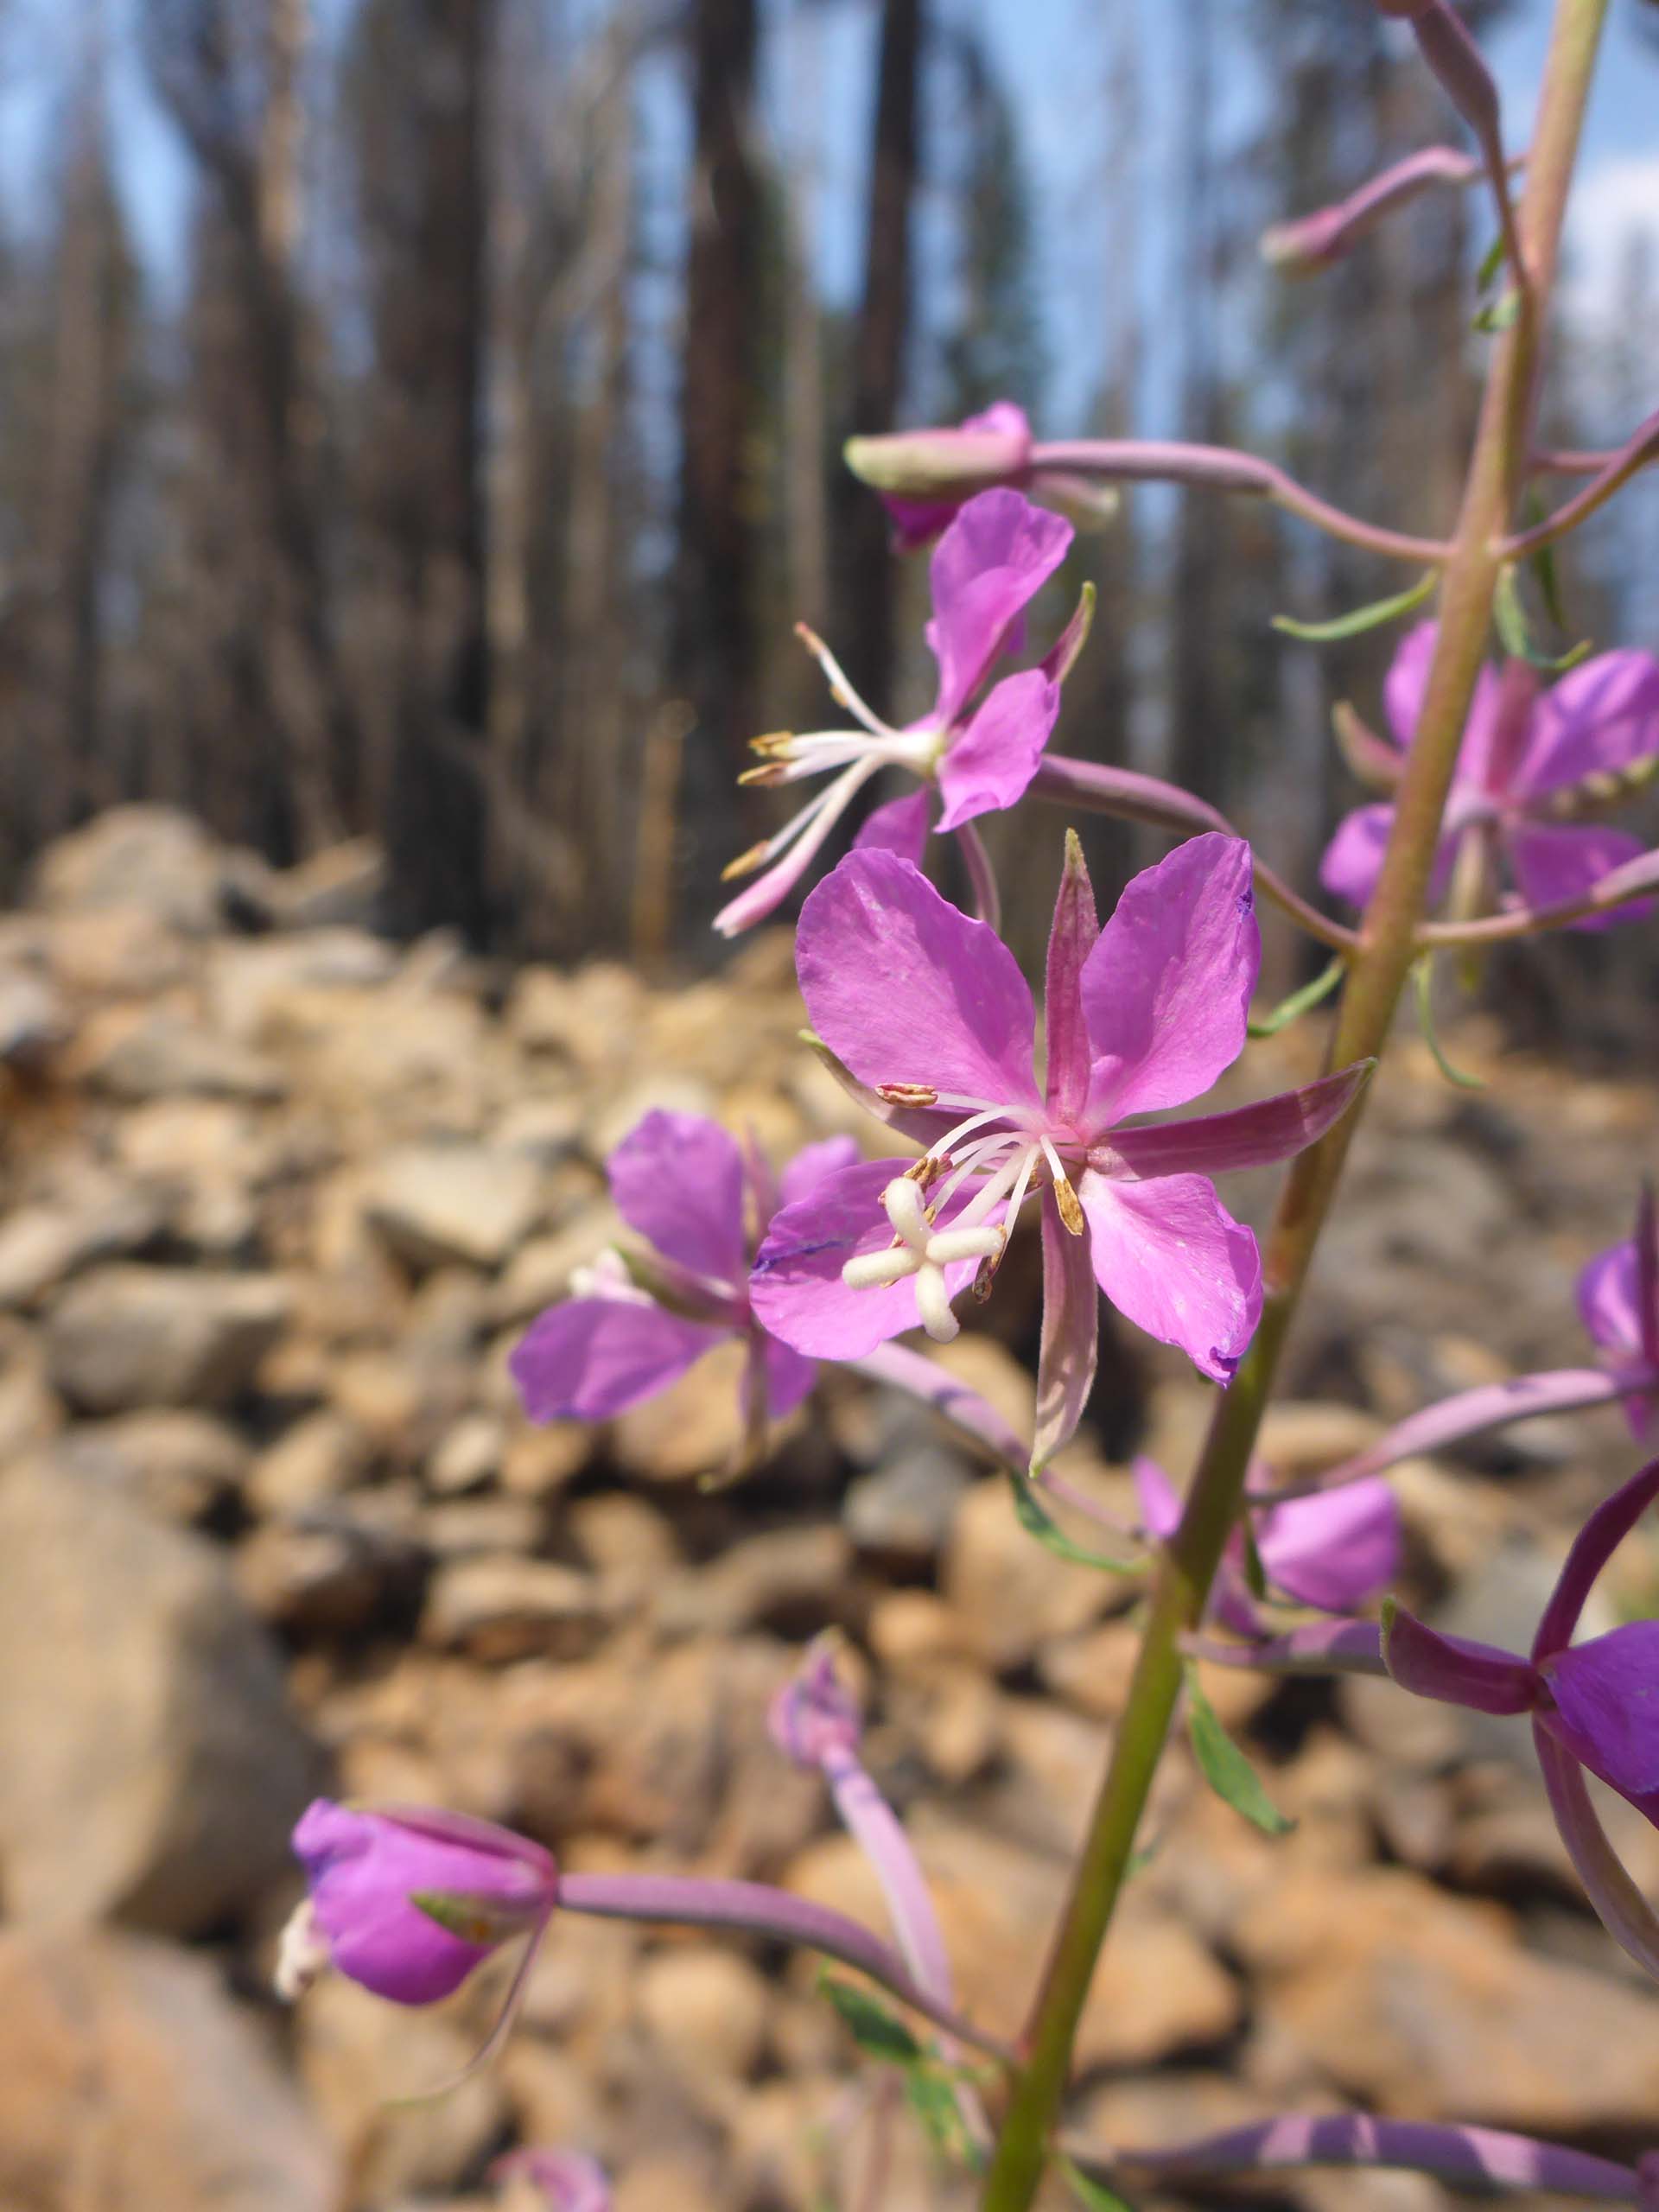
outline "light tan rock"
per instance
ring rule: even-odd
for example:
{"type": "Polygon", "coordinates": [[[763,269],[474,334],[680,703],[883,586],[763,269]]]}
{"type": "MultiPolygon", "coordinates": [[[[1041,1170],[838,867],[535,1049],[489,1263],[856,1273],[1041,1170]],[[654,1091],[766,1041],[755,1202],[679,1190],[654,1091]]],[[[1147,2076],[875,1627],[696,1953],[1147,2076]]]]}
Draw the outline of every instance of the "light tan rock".
{"type": "Polygon", "coordinates": [[[440,1648],[463,1650],[490,1665],[546,1652],[573,1659],[588,1653],[608,1625],[610,1613],[596,1580],[555,1562],[505,1555],[458,1559],[442,1566],[433,1578],[422,1621],[423,1639],[440,1648]]]}
{"type": "Polygon", "coordinates": [[[344,2177],[325,2136],[278,2065],[252,2017],[230,2001],[209,1961],[149,1940],[109,1932],[43,1933],[11,1929],[0,1933],[0,2202],[22,2212],[321,2212],[338,2201],[344,2177]]]}
{"type": "Polygon", "coordinates": [[[999,1672],[1022,1665],[1048,1639],[1077,1631],[1096,1619],[1116,1596],[1116,1583],[1098,1572],[1061,1560],[1020,1528],[1005,1478],[990,1478],[976,1484],[965,1497],[947,1548],[941,1573],[941,1593],[957,1616],[971,1647],[982,1662],[999,1672]]]}
{"type": "Polygon", "coordinates": [[[10,1915],[51,1924],[115,1915],[158,1932],[188,1934],[214,1927],[251,1905],[287,1868],[286,1834],[317,1779],[315,1753],[286,1709],[279,1657],[238,1597],[222,1556],[200,1539],[159,1523],[118,1493],[38,1459],[12,1468],[0,1482],[0,1834],[10,1915]]]}
{"type": "Polygon", "coordinates": [[[365,1188],[368,1218],[398,1255],[416,1267],[428,1268],[456,1262],[490,1270],[503,1266],[534,1228],[541,1206],[541,1178],[536,1161],[518,1153],[459,1143],[401,1147],[374,1165],[365,1188]]]}
{"type": "Polygon", "coordinates": [[[674,2072],[694,2093],[709,2079],[725,2086],[748,2078],[759,2065],[765,2048],[768,2000],[767,1987],[754,1967],[727,1945],[688,1942],[658,1950],[646,1958],[637,1979],[636,1999],[639,2017],[674,2072]]]}

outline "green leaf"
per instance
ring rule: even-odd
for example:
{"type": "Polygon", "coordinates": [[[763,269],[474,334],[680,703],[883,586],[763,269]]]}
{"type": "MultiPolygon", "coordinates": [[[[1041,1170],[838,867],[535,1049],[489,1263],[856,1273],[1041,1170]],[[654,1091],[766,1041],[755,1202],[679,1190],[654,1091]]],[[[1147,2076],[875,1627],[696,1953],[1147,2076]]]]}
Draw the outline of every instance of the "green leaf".
{"type": "Polygon", "coordinates": [[[1507,652],[1548,673],[1560,674],[1582,662],[1592,652],[1592,642],[1586,639],[1559,657],[1544,653],[1532,643],[1515,567],[1511,563],[1501,569],[1496,592],[1493,614],[1500,639],[1507,652]]]}
{"type": "Polygon", "coordinates": [[[1189,1660],[1185,1668],[1189,1733],[1199,1769],[1215,1792],[1252,1823],[1270,1835],[1283,1834],[1295,1825],[1273,1804],[1246,1756],[1227,1734],[1199,1683],[1196,1664],[1189,1660]]]}
{"type": "Polygon", "coordinates": [[[1518,317],[1521,306],[1521,296],[1518,289],[1510,289],[1479,309],[1474,319],[1473,327],[1482,334],[1497,334],[1510,327],[1518,317]]]}
{"type": "MultiPolygon", "coordinates": [[[[1554,542],[1541,546],[1528,560],[1550,620],[1560,631],[1569,627],[1561,592],[1554,542]]],[[[1547,520],[1547,505],[1535,486],[1529,486],[1523,493],[1522,503],[1523,518],[1529,528],[1547,520]]]]}
{"type": "Polygon", "coordinates": [[[1071,2160],[1062,2157],[1058,2162],[1059,2169],[1065,2181],[1088,2212],[1134,2212],[1128,2201],[1101,2182],[1086,2173],[1071,2160]]]}
{"type": "Polygon", "coordinates": [[[824,1973],[819,1979],[819,1990],[830,2000],[861,2049],[869,2056],[886,2063],[909,2068],[925,2058],[923,2049],[907,2026],[864,1988],[824,1973]]]}
{"type": "Polygon", "coordinates": [[[1468,1090],[1480,1090],[1485,1087],[1484,1078],[1456,1068],[1448,1059],[1438,1039],[1433,1005],[1433,955],[1422,957],[1414,964],[1413,974],[1420,1027],[1424,1040],[1442,1077],[1454,1086],[1468,1090]]]}
{"type": "Polygon", "coordinates": [[[1265,1601],[1268,1594],[1265,1573],[1253,1524],[1247,1512],[1241,1519],[1238,1530],[1241,1540],[1247,1586],[1253,1596],[1259,1601],[1265,1601]]]}
{"type": "Polygon", "coordinates": [[[1495,238],[1482,258],[1476,273],[1477,290],[1483,295],[1491,290],[1505,264],[1506,256],[1505,241],[1501,233],[1495,238]]]}
{"type": "Polygon", "coordinates": [[[983,2164],[983,2156],[966,2129],[955,2089],[948,2075],[926,2065],[912,2066],[904,2075],[906,2097],[938,2157],[946,2164],[968,2166],[977,2171],[983,2164]]]}
{"type": "Polygon", "coordinates": [[[1056,1523],[1042,1504],[1031,1481],[1011,1468],[1007,1471],[1016,1516],[1023,1529],[1058,1556],[1071,1563],[1115,1573],[1141,1573],[1147,1562],[1140,1560],[1122,1560],[1090,1550],[1071,1540],[1056,1523]]]}
{"type": "Polygon", "coordinates": [[[1274,616],[1271,626],[1274,630],[1307,642],[1331,642],[1361,635],[1413,611],[1430,597],[1440,582],[1439,569],[1428,570],[1418,583],[1402,593],[1323,622],[1306,623],[1285,616],[1274,616]]]}
{"type": "Polygon", "coordinates": [[[1249,1036],[1259,1039],[1274,1035],[1328,997],[1345,975],[1347,963],[1343,956],[1338,955],[1316,977],[1286,997],[1262,1017],[1252,1017],[1247,1025],[1249,1036]]]}

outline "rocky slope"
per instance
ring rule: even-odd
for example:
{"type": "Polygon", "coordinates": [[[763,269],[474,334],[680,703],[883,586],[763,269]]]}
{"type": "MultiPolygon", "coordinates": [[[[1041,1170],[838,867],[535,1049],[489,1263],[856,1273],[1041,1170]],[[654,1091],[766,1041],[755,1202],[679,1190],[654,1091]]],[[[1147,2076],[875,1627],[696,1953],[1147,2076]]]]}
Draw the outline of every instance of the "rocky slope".
{"type": "MultiPolygon", "coordinates": [[[[517,2139],[581,2140],[612,2163],[624,2212],[816,2212],[827,2184],[847,2203],[863,2143],[851,2049],[798,1959],[585,1921],[558,1924],[505,2062],[442,2104],[387,2107],[454,2069],[490,2016],[494,1980],[437,2014],[403,2013],[327,1983],[287,2018],[264,1998],[275,1930],[295,1895],[285,1830],[310,1791],[449,1803],[524,1827],[572,1866],[673,1867],[778,1880],[880,1921],[879,1899],[813,1782],[787,1770],[764,1736],[765,1703],[811,1633],[842,1628],[868,1688],[870,1762],[914,1827],[969,2006],[1011,2025],[1032,1983],[1134,1650],[1127,1590],[1051,1558],[1017,1530],[1001,1483],[913,1408],[832,1376],[746,1487],[705,1492],[737,1431],[732,1373],[716,1354],[668,1397],[598,1432],[524,1423],[504,1371],[517,1332],[612,1233],[603,1154],[653,1103],[717,1113],[778,1152],[854,1121],[799,1046],[786,938],[753,943],[721,982],[653,990],[621,967],[481,972],[442,939],[395,949],[371,931],[375,857],[355,849],[283,878],[161,810],[123,810],[49,852],[31,906],[0,922],[0,1050],[8,1096],[0,1280],[0,2206],[37,2212],[319,2212],[478,2202],[489,2156],[517,2139]]],[[[1121,2138],[1185,2133],[1296,2103],[1484,2120],[1626,2151],[1659,2140],[1659,2002],[1630,1977],[1577,1898],[1525,1749],[1509,1726],[1410,1706],[1383,1685],[1281,1691],[1226,1677],[1212,1688],[1298,1827],[1271,1843],[1206,1796],[1179,1758],[1161,1785],[1156,1855],[1138,1880],[1084,2024],[1085,2116],[1121,2138]]],[[[1478,1096],[1450,1090],[1409,1044],[1383,1077],[1268,1445],[1287,1469],[1312,1469],[1430,1395],[1527,1366],[1582,1362],[1571,1295],[1576,1267],[1623,1231],[1655,1133],[1649,1093],[1503,1062],[1478,1031],[1459,1048],[1497,1078],[1478,1096]]],[[[1413,1593],[1468,1634],[1523,1638],[1575,1516],[1634,1463],[1618,1420],[1598,1415],[1402,1470],[1413,1593]]],[[[1102,1409],[1065,1471],[1113,1500],[1135,1446],[1181,1470],[1207,1414],[1208,1392],[1127,1330],[1103,1346],[1102,1409]]],[[[1018,1419],[1028,1400],[1034,1281],[1017,1251],[982,1323],[949,1357],[1018,1419]]],[[[1441,2201],[1431,2183],[1335,2177],[1299,2187],[1298,2202],[1413,2212],[1441,2201]]],[[[964,2202],[906,2136],[880,2203],[893,2212],[964,2202]]],[[[1238,1097],[1307,1072],[1312,1034],[1252,1052],[1238,1097]]],[[[1613,1823],[1639,1874],[1659,1885],[1659,1839],[1631,1814],[1613,1823]]],[[[1645,1604],[1654,1560],[1633,1548],[1613,1594],[1645,1604]]],[[[1234,1189],[1245,1211],[1269,1202],[1270,1176],[1234,1189]]]]}

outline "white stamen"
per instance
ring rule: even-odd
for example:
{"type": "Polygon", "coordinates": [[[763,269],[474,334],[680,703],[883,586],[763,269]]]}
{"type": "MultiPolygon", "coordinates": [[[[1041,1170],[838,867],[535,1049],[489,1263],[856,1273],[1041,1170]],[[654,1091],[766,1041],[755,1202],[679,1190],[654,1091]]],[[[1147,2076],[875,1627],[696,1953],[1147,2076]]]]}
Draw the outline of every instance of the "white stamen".
{"type": "Polygon", "coordinates": [[[950,1342],[959,1333],[960,1325],[951,1308],[943,1272],[936,1267],[924,1266],[917,1274],[916,1294],[918,1312],[927,1335],[939,1344],[950,1342]]]}
{"type": "Polygon", "coordinates": [[[899,734],[877,718],[855,691],[843,670],[824,642],[804,624],[797,624],[797,632],[823,671],[833,696],[867,729],[876,737],[891,738],[899,734]]]}
{"type": "Polygon", "coordinates": [[[319,1927],[312,1902],[308,1898],[294,1910],[282,1930],[272,1984],[277,1995],[285,2002],[294,2002],[309,1988],[331,1963],[331,1951],[319,1927]]]}

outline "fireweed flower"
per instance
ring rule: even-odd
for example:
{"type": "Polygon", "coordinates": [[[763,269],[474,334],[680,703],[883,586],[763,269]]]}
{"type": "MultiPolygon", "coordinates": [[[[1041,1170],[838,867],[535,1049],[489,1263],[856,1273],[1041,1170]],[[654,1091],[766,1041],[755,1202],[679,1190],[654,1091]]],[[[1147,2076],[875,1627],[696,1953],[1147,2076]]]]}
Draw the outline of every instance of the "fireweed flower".
{"type": "Polygon", "coordinates": [[[359,1809],[319,1799],[308,1808],[294,1831],[293,1847],[305,1871],[310,1894],[284,1930],[276,1980],[280,1994],[292,1999],[327,1966],[394,2003],[423,2006],[449,1995],[502,1944],[524,1937],[537,1942],[553,1910],[557,1885],[553,1860],[538,1845],[492,1824],[428,1808],[359,1809]]]}
{"type": "Polygon", "coordinates": [[[936,700],[928,715],[899,729],[883,722],[859,699],[826,646],[804,628],[802,633],[826,671],[834,697],[858,722],[858,728],[770,735],[753,741],[763,764],[747,772],[743,780],[779,785],[839,770],[834,779],[775,835],[728,866],[726,877],[767,870],[716,916],[715,928],[730,936],[763,918],[782,902],[860,789],[886,766],[899,766],[922,780],[920,791],[877,810],[860,842],[896,847],[918,860],[927,834],[934,785],[942,805],[937,827],[952,831],[986,811],[1011,805],[1027,791],[1058,714],[1061,681],[1081,642],[1081,620],[1073,623],[1046,660],[984,689],[995,662],[1019,644],[1024,608],[1064,560],[1073,535],[1071,525],[1006,488],[969,499],[940,540],[930,564],[934,613],[925,634],[939,670],[936,700]]]}
{"type": "Polygon", "coordinates": [[[511,2152],[493,2161],[488,2177],[497,2183],[523,2178],[541,2190],[550,2212],[611,2212],[613,2199],[607,2175],[597,2161],[587,2155],[567,2151],[532,2148],[511,2152]]]}
{"type": "Polygon", "coordinates": [[[1659,1422],[1659,1220],[1650,1188],[1642,1195],[1634,1236],[1597,1256],[1584,1269],[1578,1286],[1580,1312],[1586,1331],[1603,1352],[1605,1366],[1622,1388],[1626,1414],[1638,1443],[1650,1440],[1659,1422]]]}
{"type": "MultiPolygon", "coordinates": [[[[1470,915],[1491,908],[1501,857],[1524,906],[1537,909],[1577,898],[1645,849],[1633,836],[1578,817],[1600,811],[1659,769],[1659,661],[1637,651],[1619,651],[1590,659],[1542,693],[1535,671],[1518,659],[1482,672],[1464,735],[1437,855],[1431,893],[1437,899],[1451,888],[1455,906],[1470,915]]],[[[1342,821],[1320,864],[1326,889],[1357,907],[1370,901],[1395,815],[1391,804],[1362,806],[1342,821]]],[[[1419,717],[1438,631],[1433,623],[1415,626],[1395,653],[1384,689],[1389,724],[1399,748],[1409,747],[1419,717]]],[[[1403,759],[1369,735],[1362,740],[1365,772],[1385,785],[1396,780],[1403,759]]],[[[1646,911],[1651,902],[1631,902],[1611,913],[1585,917],[1573,926],[1597,930],[1646,911]]]]}
{"type": "Polygon", "coordinates": [[[1526,1657],[1432,1630],[1401,1608],[1385,1609],[1381,1651],[1389,1674],[1408,1691],[1486,1713],[1531,1715],[1535,1740],[1558,1826],[1596,1910],[1610,1929],[1652,1973],[1659,1974],[1659,1927],[1612,1854],[1583,1783],[1583,1770],[1596,1775],[1659,1827],[1659,1619],[1635,1620],[1578,1644],[1572,1642],[1586,1599],[1606,1561],[1659,1495],[1659,1460],[1643,1469],[1592,1513],[1572,1546],[1526,1657]]]}
{"type": "Polygon", "coordinates": [[[927,1148],[919,1160],[883,1160],[846,1169],[775,1218],[757,1259],[750,1295],[763,1325],[804,1353],[850,1360],[918,1324],[940,1342],[957,1332],[951,1301],[971,1281],[986,1293],[1026,1197],[1038,1193],[1043,1227],[1045,1302],[1034,1462],[1039,1465],[1073,1432],[1093,1381],[1097,1288],[1147,1333],[1183,1348],[1207,1376],[1224,1381],[1234,1371],[1260,1317],[1261,1272],[1255,1238],[1222,1208],[1207,1173],[1285,1159],[1314,1140],[1344,1110],[1366,1074],[1363,1065],[1234,1112],[1154,1127],[1128,1127],[1128,1117],[1185,1103],[1205,1092],[1242,1050],[1260,952],[1247,845],[1211,834],[1192,840],[1133,880],[1103,931],[1077,842],[1071,837],[1047,957],[1047,1065],[1042,1085],[1033,1077],[1035,1007],[1020,969],[994,931],[950,906],[911,863],[887,851],[855,852],[808,898],[797,935],[798,976],[815,1033],[874,1113],[927,1148]]]}
{"type": "Polygon", "coordinates": [[[715,1346],[734,1337],[746,1344],[749,1356],[743,1396],[752,1445],[758,1444],[766,1420],[784,1418],[807,1395],[816,1376],[816,1364],[768,1332],[751,1311],[747,1286],[751,1261],[766,1222],[779,1206],[800,1202],[824,1179],[855,1160],[858,1148],[850,1138],[831,1139],[804,1148],[774,1178],[752,1147],[747,1152],[719,1125],[696,1116],[653,1110],[623,1140],[607,1162],[613,1198],[625,1222],[652,1249],[648,1261],[609,1254],[573,1279],[574,1296],[539,1315],[512,1355],[509,1367],[531,1420],[603,1421],[663,1390],[715,1346]]]}
{"type": "MultiPolygon", "coordinates": [[[[1271,1471],[1259,1465],[1252,1469],[1249,1487],[1257,1554],[1268,1585],[1299,1604],[1332,1614],[1351,1613],[1395,1577],[1401,1553],[1398,1504],[1389,1484],[1378,1479],[1357,1481],[1332,1491],[1271,1502],[1271,1471]]],[[[1262,1623],[1249,1587],[1243,1534],[1234,1531],[1211,1588],[1209,1613],[1243,1637],[1262,1635],[1262,1623]]],[[[1172,1535],[1180,1518],[1180,1503],[1166,1473],[1156,1463],[1141,1455],[1132,1469],[1142,1519],[1148,1534],[1161,1541],[1172,1535]]]]}

